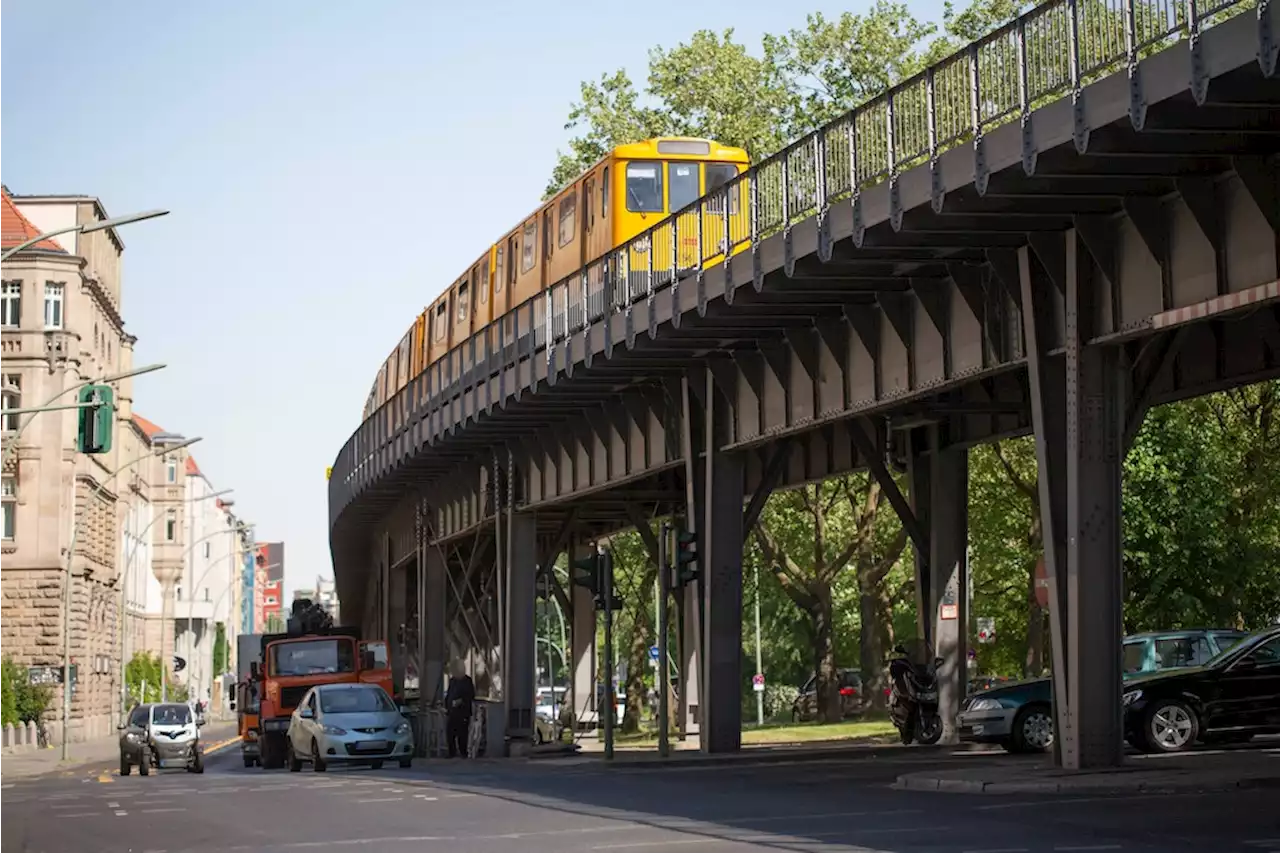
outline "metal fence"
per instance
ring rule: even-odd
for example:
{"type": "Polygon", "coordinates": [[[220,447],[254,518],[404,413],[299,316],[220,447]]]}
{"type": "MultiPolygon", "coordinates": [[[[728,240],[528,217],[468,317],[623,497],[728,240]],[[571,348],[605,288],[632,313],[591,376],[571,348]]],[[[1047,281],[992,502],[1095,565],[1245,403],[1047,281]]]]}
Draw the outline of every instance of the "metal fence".
{"type": "Polygon", "coordinates": [[[860,193],[913,167],[933,162],[949,147],[975,142],[1000,124],[1028,120],[1033,110],[1060,97],[1078,97],[1084,86],[1117,70],[1136,75],[1140,59],[1186,38],[1194,56],[1201,31],[1227,17],[1256,7],[1254,0],[1050,0],[761,161],[745,173],[526,302],[431,365],[361,425],[338,454],[330,480],[331,517],[381,468],[379,453],[424,417],[439,417],[438,426],[452,426],[452,402],[463,391],[524,360],[542,356],[551,364],[559,343],[615,313],[629,313],[632,305],[724,261],[752,252],[763,238],[788,231],[800,221],[825,214],[836,203],[857,203],[860,193]]]}

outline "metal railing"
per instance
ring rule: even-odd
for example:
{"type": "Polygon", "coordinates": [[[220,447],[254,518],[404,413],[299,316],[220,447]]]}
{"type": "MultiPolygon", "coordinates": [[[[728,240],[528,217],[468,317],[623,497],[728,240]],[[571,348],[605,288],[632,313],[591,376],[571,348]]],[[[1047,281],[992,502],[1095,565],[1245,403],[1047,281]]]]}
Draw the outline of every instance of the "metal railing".
{"type": "Polygon", "coordinates": [[[1085,85],[1118,70],[1135,73],[1139,60],[1186,36],[1194,52],[1201,31],[1226,16],[1255,7],[1257,0],[1050,0],[766,158],[746,172],[522,304],[433,363],[362,423],[337,455],[330,480],[331,521],[350,498],[386,465],[389,447],[424,418],[434,432],[455,422],[453,409],[461,393],[525,361],[541,357],[551,365],[561,342],[614,314],[630,314],[633,305],[736,256],[755,251],[760,241],[843,203],[857,204],[860,193],[913,167],[932,162],[946,149],[979,140],[997,125],[1027,120],[1033,110],[1063,96],[1077,97],[1085,85]]]}

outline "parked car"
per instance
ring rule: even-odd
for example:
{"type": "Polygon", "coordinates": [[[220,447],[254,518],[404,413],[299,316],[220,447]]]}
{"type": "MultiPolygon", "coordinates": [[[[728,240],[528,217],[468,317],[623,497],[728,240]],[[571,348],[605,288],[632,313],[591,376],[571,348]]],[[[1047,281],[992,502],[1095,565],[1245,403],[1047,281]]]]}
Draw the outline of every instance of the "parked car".
{"type": "Polygon", "coordinates": [[[137,766],[141,776],[148,776],[151,769],[183,768],[190,772],[203,773],[203,759],[198,730],[203,721],[188,705],[179,703],[141,704],[132,710],[126,723],[120,727],[120,776],[128,776],[133,766],[137,766]]]}
{"type": "MultiPolygon", "coordinates": [[[[842,714],[843,719],[860,715],[864,707],[863,686],[859,671],[851,669],[840,669],[837,674],[842,714]]],[[[792,721],[797,722],[807,722],[818,719],[817,675],[809,678],[801,688],[792,708],[792,721]]]]}
{"type": "MultiPolygon", "coordinates": [[[[1032,752],[1047,750],[1053,743],[1052,684],[1050,678],[1037,678],[1002,685],[972,694],[966,702],[957,720],[961,741],[997,744],[1012,752],[1032,752]]],[[[1243,632],[1221,629],[1193,629],[1175,631],[1142,633],[1125,638],[1123,644],[1123,678],[1127,681],[1154,672],[1204,664],[1248,635],[1243,632]]]]}
{"type": "Polygon", "coordinates": [[[534,720],[533,744],[538,745],[555,742],[558,738],[556,722],[548,715],[537,710],[534,720]]]}
{"type": "Polygon", "coordinates": [[[1268,628],[1241,641],[1203,665],[1136,678],[1128,682],[1123,696],[1126,738],[1133,747],[1150,752],[1174,752],[1186,750],[1199,741],[1209,743],[1242,743],[1259,734],[1280,734],[1280,627],[1268,628]]]}
{"type": "Polygon", "coordinates": [[[318,684],[306,693],[291,716],[286,741],[286,762],[291,772],[298,772],[305,761],[311,763],[315,772],[324,772],[329,764],[367,764],[378,770],[386,760],[397,761],[402,769],[411,766],[414,749],[414,738],[410,722],[380,685],[368,683],[318,684]]]}

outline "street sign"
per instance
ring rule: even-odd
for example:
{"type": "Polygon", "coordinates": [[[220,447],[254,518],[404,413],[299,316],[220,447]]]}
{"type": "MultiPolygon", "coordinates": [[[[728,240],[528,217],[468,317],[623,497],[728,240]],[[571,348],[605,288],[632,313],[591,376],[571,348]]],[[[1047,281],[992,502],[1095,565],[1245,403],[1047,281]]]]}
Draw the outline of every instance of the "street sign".
{"type": "Polygon", "coordinates": [[[753,690],[756,692],[764,692],[765,688],[765,678],[763,674],[756,673],[753,677],[753,690]]]}
{"type": "Polygon", "coordinates": [[[954,620],[958,618],[958,606],[955,604],[949,604],[943,603],[941,606],[940,618],[944,620],[954,620]]]}
{"type": "Polygon", "coordinates": [[[976,620],[978,628],[978,642],[985,644],[993,643],[996,638],[996,634],[994,618],[990,617],[978,617],[976,620]]]}
{"type": "Polygon", "coordinates": [[[648,654],[650,661],[656,663],[659,659],[659,647],[655,645],[649,647],[648,654]]]}
{"type": "Polygon", "coordinates": [[[175,655],[173,659],[173,669],[175,673],[184,671],[187,661],[183,657],[175,655]]]}
{"type": "Polygon", "coordinates": [[[1037,603],[1041,608],[1047,608],[1049,605],[1049,583],[1047,575],[1047,568],[1044,556],[1042,555],[1036,565],[1034,590],[1037,603]]]}

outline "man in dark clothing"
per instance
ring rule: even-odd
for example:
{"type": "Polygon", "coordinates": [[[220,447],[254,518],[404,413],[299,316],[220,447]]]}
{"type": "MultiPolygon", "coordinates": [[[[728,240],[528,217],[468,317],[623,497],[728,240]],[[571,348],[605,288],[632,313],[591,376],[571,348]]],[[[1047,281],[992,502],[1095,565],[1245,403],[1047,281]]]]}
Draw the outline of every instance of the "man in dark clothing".
{"type": "Polygon", "coordinates": [[[446,736],[449,757],[467,757],[468,735],[469,727],[475,696],[475,688],[472,679],[466,674],[461,665],[455,665],[447,690],[445,700],[447,717],[446,736]]]}

